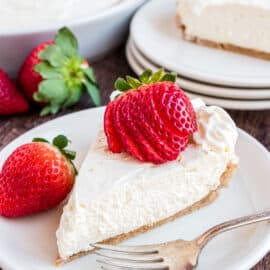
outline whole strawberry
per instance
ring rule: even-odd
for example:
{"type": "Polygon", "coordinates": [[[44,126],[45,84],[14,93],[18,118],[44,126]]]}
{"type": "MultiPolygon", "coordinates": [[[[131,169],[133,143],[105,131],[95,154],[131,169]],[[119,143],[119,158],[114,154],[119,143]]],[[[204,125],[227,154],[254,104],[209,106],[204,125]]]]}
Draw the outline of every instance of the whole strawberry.
{"type": "Polygon", "coordinates": [[[121,78],[116,81],[115,88],[123,93],[107,105],[104,117],[104,128],[109,148],[113,153],[128,152],[140,161],[147,161],[158,164],[177,159],[179,155],[187,146],[189,140],[189,136],[197,130],[197,125],[194,111],[189,99],[183,91],[175,84],[176,74],[172,73],[166,74],[162,69],[153,74],[149,69],[140,76],[140,80],[127,76],[125,80],[121,78]]]}
{"type": "Polygon", "coordinates": [[[38,138],[34,139],[32,143],[25,144],[17,148],[8,158],[4,163],[0,177],[0,214],[6,217],[16,217],[28,215],[36,213],[50,209],[56,206],[66,198],[72,187],[74,182],[76,171],[72,161],[75,157],[75,152],[66,149],[68,142],[67,137],[60,135],[54,139],[52,144],[45,140],[38,138]]]}
{"type": "Polygon", "coordinates": [[[18,82],[27,97],[33,101],[44,107],[40,115],[53,114],[57,113],[60,109],[72,106],[79,101],[84,91],[87,90],[95,105],[100,105],[100,97],[97,84],[93,70],[83,58],[78,54],[78,43],[75,37],[70,30],[66,28],[62,28],[58,32],[53,41],[48,41],[41,44],[35,48],[33,50],[26,59],[21,68],[18,77],[18,82]]]}
{"type": "Polygon", "coordinates": [[[26,100],[17,89],[14,83],[12,82],[4,71],[0,69],[0,115],[2,116],[15,114],[24,112],[28,110],[29,108],[28,102],[26,100]]]}

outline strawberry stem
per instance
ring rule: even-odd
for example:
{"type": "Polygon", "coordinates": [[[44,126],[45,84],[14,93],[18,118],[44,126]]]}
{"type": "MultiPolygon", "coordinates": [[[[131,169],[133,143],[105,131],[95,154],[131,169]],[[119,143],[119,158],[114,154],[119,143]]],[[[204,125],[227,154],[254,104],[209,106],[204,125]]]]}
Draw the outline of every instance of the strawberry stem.
{"type": "Polygon", "coordinates": [[[126,78],[118,78],[115,83],[115,89],[120,91],[122,92],[126,92],[130,90],[136,89],[143,85],[145,85],[153,83],[169,81],[174,82],[176,81],[177,74],[175,72],[167,73],[165,72],[163,68],[161,68],[156,72],[154,73],[150,70],[146,70],[140,75],[138,79],[130,76],[126,76],[126,78]]]}
{"type": "Polygon", "coordinates": [[[32,142],[42,142],[49,143],[49,141],[43,138],[42,138],[37,137],[33,139],[32,142]]]}
{"type": "Polygon", "coordinates": [[[67,146],[69,142],[66,136],[62,135],[59,135],[53,139],[53,145],[60,149],[61,150],[62,150],[67,146]]]}

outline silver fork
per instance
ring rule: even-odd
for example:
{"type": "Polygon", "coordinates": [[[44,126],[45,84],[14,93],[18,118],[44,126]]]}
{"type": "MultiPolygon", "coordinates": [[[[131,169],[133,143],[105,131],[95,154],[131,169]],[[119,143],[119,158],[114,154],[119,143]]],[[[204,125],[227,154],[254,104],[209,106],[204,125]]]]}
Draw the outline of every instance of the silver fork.
{"type": "Polygon", "coordinates": [[[215,226],[210,229],[198,237],[191,241],[179,240],[169,242],[155,245],[131,246],[119,246],[99,244],[91,244],[92,247],[96,248],[95,253],[100,257],[97,261],[103,270],[191,270],[197,265],[199,256],[203,248],[208,242],[211,239],[220,233],[243,226],[255,223],[270,220],[270,211],[266,211],[257,214],[246,216],[228,221],[215,226]]]}

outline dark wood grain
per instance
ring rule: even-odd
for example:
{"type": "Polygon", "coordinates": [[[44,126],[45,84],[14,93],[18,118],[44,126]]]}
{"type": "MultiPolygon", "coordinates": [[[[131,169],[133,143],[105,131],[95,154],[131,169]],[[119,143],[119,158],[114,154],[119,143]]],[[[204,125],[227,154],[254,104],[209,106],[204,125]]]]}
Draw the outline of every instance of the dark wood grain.
{"type": "MultiPolygon", "coordinates": [[[[24,115],[10,117],[0,118],[0,149],[17,137],[26,131],[40,124],[56,117],[83,109],[91,107],[92,105],[87,96],[85,95],[79,104],[72,108],[62,112],[55,116],[39,117],[38,110],[37,108],[24,115]]],[[[113,89],[113,84],[116,78],[128,74],[133,74],[125,59],[124,48],[120,48],[107,57],[97,63],[93,64],[96,72],[98,81],[99,81],[102,95],[102,104],[106,104],[108,102],[110,93],[113,89]]],[[[230,114],[240,128],[244,129],[258,140],[270,151],[270,110],[266,110],[264,111],[229,111],[230,114]]],[[[252,270],[270,270],[270,253],[262,259],[252,270]]]]}

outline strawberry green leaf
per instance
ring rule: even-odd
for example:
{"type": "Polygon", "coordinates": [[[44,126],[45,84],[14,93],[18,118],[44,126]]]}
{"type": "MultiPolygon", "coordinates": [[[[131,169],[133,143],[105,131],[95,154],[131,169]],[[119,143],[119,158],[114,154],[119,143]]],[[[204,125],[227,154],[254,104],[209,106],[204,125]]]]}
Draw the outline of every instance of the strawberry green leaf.
{"type": "Polygon", "coordinates": [[[48,45],[44,50],[39,53],[39,57],[41,60],[45,60],[48,61],[49,64],[54,67],[60,67],[64,65],[66,60],[66,58],[59,47],[55,45],[48,45]]]}
{"type": "Polygon", "coordinates": [[[161,81],[167,81],[176,82],[177,74],[178,73],[172,72],[168,74],[166,74],[162,77],[161,81]]]}
{"type": "Polygon", "coordinates": [[[54,145],[60,149],[64,149],[68,144],[68,140],[66,136],[63,135],[59,135],[53,139],[53,145],[54,145]]]}
{"type": "Polygon", "coordinates": [[[125,92],[134,89],[138,89],[140,86],[164,81],[170,81],[175,82],[177,74],[173,72],[169,74],[165,73],[163,68],[154,73],[150,70],[145,70],[139,77],[139,79],[134,78],[130,76],[126,76],[126,80],[122,78],[118,78],[115,83],[114,85],[116,90],[118,90],[122,92],[125,92]]]}
{"type": "Polygon", "coordinates": [[[132,89],[136,89],[142,85],[142,83],[137,79],[130,76],[126,76],[126,79],[128,83],[131,87],[132,89]]]}
{"type": "Polygon", "coordinates": [[[52,114],[56,114],[60,109],[60,104],[52,102],[51,105],[51,112],[52,114]]]}
{"type": "Polygon", "coordinates": [[[72,90],[69,96],[63,105],[64,108],[73,106],[74,105],[80,100],[83,93],[83,89],[79,87],[77,88],[72,89],[72,90]]]}
{"type": "Polygon", "coordinates": [[[50,104],[46,106],[41,110],[40,115],[40,116],[44,116],[50,114],[56,114],[60,109],[60,105],[55,103],[51,104],[50,104]]]}
{"type": "Polygon", "coordinates": [[[91,83],[86,80],[84,83],[86,87],[87,91],[91,98],[95,106],[99,106],[101,102],[100,94],[98,89],[97,85],[91,83]]]}
{"type": "Polygon", "coordinates": [[[60,29],[55,37],[55,41],[56,45],[60,48],[62,52],[65,56],[70,57],[77,54],[78,52],[78,42],[76,38],[70,30],[66,27],[65,27],[61,29],[60,29]]]}
{"type": "Polygon", "coordinates": [[[132,87],[125,81],[126,80],[122,78],[118,78],[115,83],[114,85],[115,89],[119,90],[120,91],[124,92],[131,89],[132,87]]]}
{"type": "Polygon", "coordinates": [[[38,102],[43,102],[44,100],[44,96],[39,92],[35,92],[33,96],[34,100],[38,102]]]}
{"type": "Polygon", "coordinates": [[[163,69],[159,69],[156,73],[153,74],[149,81],[150,83],[154,83],[159,82],[164,75],[164,71],[163,69]]]}
{"type": "Polygon", "coordinates": [[[76,158],[76,152],[74,151],[64,149],[62,150],[65,155],[68,159],[73,160],[76,158]]]}
{"type": "MultiPolygon", "coordinates": [[[[41,101],[55,103],[60,104],[64,102],[67,99],[68,95],[68,91],[64,80],[52,79],[48,80],[46,80],[42,81],[39,85],[39,89],[38,91],[42,97],[44,97],[45,98],[41,101]]],[[[56,110],[52,108],[52,112],[56,110]]]]}
{"type": "Polygon", "coordinates": [[[42,142],[49,143],[49,141],[43,138],[37,137],[35,138],[33,138],[32,142],[42,142]]]}
{"type": "Polygon", "coordinates": [[[151,77],[153,73],[152,71],[148,69],[149,70],[145,70],[140,76],[140,78],[139,76],[141,82],[144,83],[148,83],[150,79],[150,77],[151,77]]]}
{"type": "Polygon", "coordinates": [[[34,99],[38,102],[46,103],[46,107],[41,111],[41,115],[53,114],[57,112],[62,108],[70,107],[78,102],[82,96],[83,92],[87,90],[95,105],[100,105],[100,98],[97,84],[93,69],[87,65],[86,61],[78,54],[78,43],[75,36],[73,34],[68,28],[64,27],[56,34],[53,45],[48,45],[44,50],[39,53],[40,63],[35,66],[35,71],[40,74],[43,79],[44,80],[40,82],[38,91],[34,95],[34,99]]]}
{"type": "Polygon", "coordinates": [[[83,69],[84,74],[85,74],[92,83],[96,83],[96,80],[94,72],[92,68],[90,67],[83,69]]]}
{"type": "Polygon", "coordinates": [[[61,78],[61,74],[59,70],[56,68],[52,67],[49,63],[45,62],[40,62],[42,63],[37,64],[34,69],[37,72],[41,75],[43,79],[57,79],[61,78]]]}
{"type": "Polygon", "coordinates": [[[51,110],[51,109],[50,105],[45,106],[42,110],[41,109],[40,116],[45,116],[52,113],[51,110]]]}

